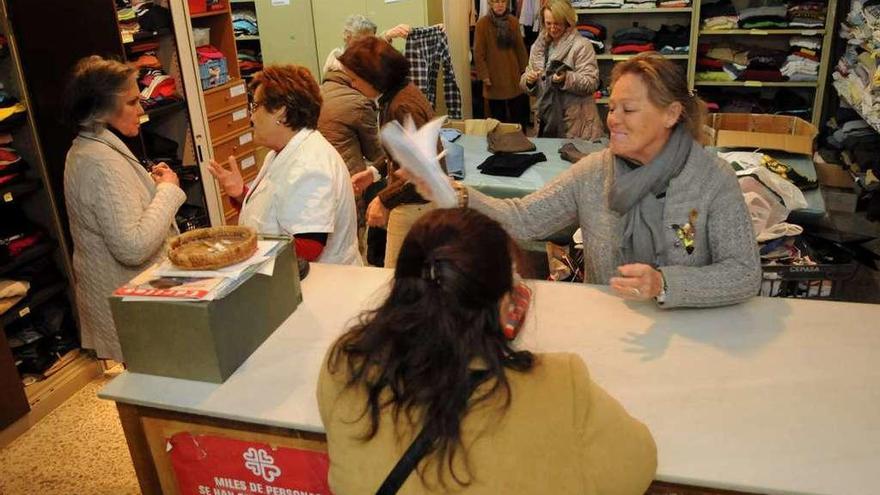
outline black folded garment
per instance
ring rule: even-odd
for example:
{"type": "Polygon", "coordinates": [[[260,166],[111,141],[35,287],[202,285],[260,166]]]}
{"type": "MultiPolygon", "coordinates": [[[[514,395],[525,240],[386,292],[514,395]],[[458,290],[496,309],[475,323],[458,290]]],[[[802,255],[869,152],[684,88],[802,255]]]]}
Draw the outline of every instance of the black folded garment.
{"type": "Polygon", "coordinates": [[[496,176],[515,177],[521,176],[528,168],[537,163],[546,161],[547,159],[543,152],[529,154],[509,154],[505,153],[492,155],[477,167],[483,174],[496,176]]]}
{"type": "Polygon", "coordinates": [[[701,6],[700,15],[701,19],[705,19],[723,16],[737,16],[738,14],[736,9],[730,0],[722,0],[715,3],[706,3],[701,6]]]}
{"type": "Polygon", "coordinates": [[[642,27],[632,27],[616,31],[612,36],[612,45],[649,43],[654,41],[656,36],[656,32],[650,29],[642,27]]]}
{"type": "Polygon", "coordinates": [[[659,47],[668,46],[677,47],[690,45],[690,31],[688,27],[679,24],[671,25],[667,25],[663,24],[660,28],[657,33],[654,41],[655,45],[659,47]]]}

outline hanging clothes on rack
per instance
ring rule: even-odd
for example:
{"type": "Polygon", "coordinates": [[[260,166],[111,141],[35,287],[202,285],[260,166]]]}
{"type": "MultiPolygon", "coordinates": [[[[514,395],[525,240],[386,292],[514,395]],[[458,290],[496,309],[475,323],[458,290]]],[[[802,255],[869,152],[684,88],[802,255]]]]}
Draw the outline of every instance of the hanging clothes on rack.
{"type": "Polygon", "coordinates": [[[462,102],[460,90],[456,82],[447,36],[441,26],[414,27],[407,38],[404,54],[410,64],[410,76],[413,82],[423,93],[436,110],[436,81],[442,65],[443,69],[445,101],[449,117],[455,119],[462,119],[462,102]]]}

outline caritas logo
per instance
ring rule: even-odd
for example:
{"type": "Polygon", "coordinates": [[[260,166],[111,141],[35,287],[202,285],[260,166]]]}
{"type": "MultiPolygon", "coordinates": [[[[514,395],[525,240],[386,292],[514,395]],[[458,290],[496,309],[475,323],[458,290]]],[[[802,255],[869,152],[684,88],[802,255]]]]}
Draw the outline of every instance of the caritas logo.
{"type": "Polygon", "coordinates": [[[168,439],[167,447],[181,494],[206,495],[331,495],[327,480],[330,459],[325,452],[283,447],[274,447],[270,445],[210,435],[195,435],[188,433],[179,433],[168,439]]]}

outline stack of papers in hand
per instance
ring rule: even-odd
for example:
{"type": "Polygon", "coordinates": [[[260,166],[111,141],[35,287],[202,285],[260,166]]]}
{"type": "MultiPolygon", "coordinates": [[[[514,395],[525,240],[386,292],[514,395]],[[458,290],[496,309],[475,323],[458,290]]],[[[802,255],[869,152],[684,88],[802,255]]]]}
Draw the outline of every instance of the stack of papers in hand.
{"type": "Polygon", "coordinates": [[[457,195],[448,178],[441,168],[437,154],[437,146],[440,129],[446,117],[437,118],[417,129],[411,117],[407,116],[404,126],[395,121],[386,124],[381,131],[381,135],[384,145],[397,163],[404,169],[411,174],[413,180],[430,191],[431,199],[439,208],[455,208],[458,204],[457,195]]]}
{"type": "Polygon", "coordinates": [[[223,298],[256,273],[271,275],[274,268],[274,257],[281,246],[288,241],[268,240],[259,240],[256,253],[250,258],[240,263],[212,271],[198,271],[177,269],[168,260],[152,266],[124,285],[114,291],[113,296],[122,297],[124,301],[163,300],[192,301],[210,301],[223,298]]]}

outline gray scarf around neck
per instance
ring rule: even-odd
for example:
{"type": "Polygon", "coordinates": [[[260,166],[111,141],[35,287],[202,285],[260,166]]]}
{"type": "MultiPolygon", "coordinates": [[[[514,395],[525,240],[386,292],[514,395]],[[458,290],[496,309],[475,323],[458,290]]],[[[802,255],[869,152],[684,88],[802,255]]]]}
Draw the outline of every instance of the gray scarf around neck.
{"type": "Polygon", "coordinates": [[[496,30],[496,41],[499,48],[506,49],[513,46],[513,36],[508,19],[509,9],[499,16],[494,14],[494,11],[490,12],[491,18],[496,30]]]}
{"type": "Polygon", "coordinates": [[[685,127],[679,123],[673,131],[663,149],[650,163],[632,169],[620,156],[615,156],[615,176],[609,199],[611,209],[625,217],[625,223],[621,246],[625,263],[644,263],[662,267],[666,261],[665,244],[663,240],[663,203],[656,197],[665,193],[671,179],[677,176],[684,167],[694,141],[685,127]]]}

